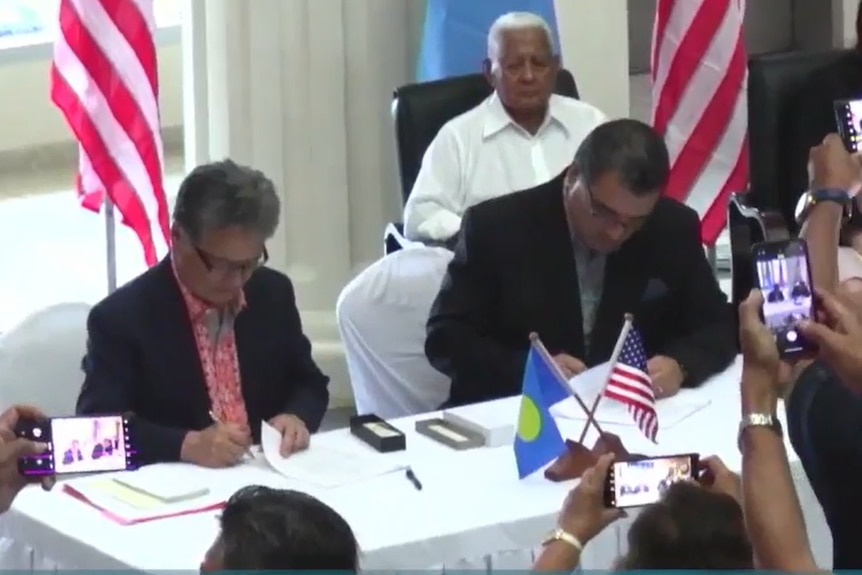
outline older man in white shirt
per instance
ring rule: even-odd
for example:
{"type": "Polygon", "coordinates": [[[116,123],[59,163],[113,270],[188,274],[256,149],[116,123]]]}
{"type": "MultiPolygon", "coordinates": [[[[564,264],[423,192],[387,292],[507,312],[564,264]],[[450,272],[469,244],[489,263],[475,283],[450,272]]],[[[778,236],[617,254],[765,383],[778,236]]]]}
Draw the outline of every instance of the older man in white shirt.
{"type": "Polygon", "coordinates": [[[490,29],[484,71],[495,91],[484,103],[444,124],[429,147],[404,212],[405,236],[418,243],[381,259],[359,274],[342,292],[337,303],[337,316],[358,411],[389,418],[436,409],[448,397],[449,379],[432,368],[424,354],[425,328],[431,306],[453,253],[449,249],[459,229],[464,211],[477,203],[549,181],[569,166],[579,145],[592,130],[607,119],[601,111],[587,103],[553,94],[559,63],[553,52],[552,30],[542,18],[532,13],[514,12],[500,17],[490,29]]]}

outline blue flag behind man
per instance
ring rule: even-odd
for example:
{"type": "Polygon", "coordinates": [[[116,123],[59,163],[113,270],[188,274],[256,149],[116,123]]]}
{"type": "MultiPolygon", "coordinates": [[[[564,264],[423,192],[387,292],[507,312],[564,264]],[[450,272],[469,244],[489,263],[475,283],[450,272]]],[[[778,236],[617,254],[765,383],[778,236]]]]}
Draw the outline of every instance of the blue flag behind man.
{"type": "Polygon", "coordinates": [[[570,392],[564,388],[549,364],[550,359],[533,345],[528,355],[522,385],[522,396],[517,431],[514,442],[514,451],[520,479],[522,479],[542,468],[560,455],[565,449],[565,443],[550,412],[551,406],[570,396],[570,392]]]}
{"type": "MultiPolygon", "coordinates": [[[[554,33],[555,41],[558,36],[553,0],[427,0],[422,42],[418,66],[417,80],[423,82],[461,75],[478,73],[487,54],[487,37],[490,27],[498,17],[510,12],[532,12],[546,20],[554,33]]],[[[554,47],[555,53],[559,53],[558,43],[554,47]]]]}

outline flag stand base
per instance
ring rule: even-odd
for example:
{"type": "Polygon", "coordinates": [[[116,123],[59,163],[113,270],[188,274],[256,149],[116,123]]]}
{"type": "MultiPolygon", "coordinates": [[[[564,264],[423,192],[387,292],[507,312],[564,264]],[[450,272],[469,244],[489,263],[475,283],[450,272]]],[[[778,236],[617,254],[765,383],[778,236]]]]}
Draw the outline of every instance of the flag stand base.
{"type": "Polygon", "coordinates": [[[605,431],[597,440],[591,450],[581,443],[571,440],[566,440],[566,451],[552,464],[544,472],[544,477],[550,481],[559,482],[580,478],[583,473],[597,462],[600,456],[609,453],[614,453],[616,461],[623,461],[633,459],[641,459],[646,456],[631,453],[626,449],[619,436],[605,431]]]}

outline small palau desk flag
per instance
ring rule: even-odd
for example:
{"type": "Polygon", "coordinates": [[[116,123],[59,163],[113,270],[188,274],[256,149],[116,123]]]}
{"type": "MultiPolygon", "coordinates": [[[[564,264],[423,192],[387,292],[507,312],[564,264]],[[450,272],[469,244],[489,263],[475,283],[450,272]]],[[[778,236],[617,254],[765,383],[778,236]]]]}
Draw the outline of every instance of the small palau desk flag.
{"type": "Polygon", "coordinates": [[[516,435],[514,442],[514,451],[520,479],[522,479],[542,468],[563,453],[565,449],[565,443],[555,422],[550,413],[551,406],[570,396],[570,392],[564,389],[548,364],[546,356],[538,351],[534,344],[529,351],[525,368],[522,386],[522,396],[516,435]]]}
{"type": "Polygon", "coordinates": [[[482,64],[487,54],[487,38],[490,27],[497,18],[509,12],[532,12],[545,19],[554,33],[555,41],[554,52],[559,53],[558,35],[553,0],[427,0],[422,42],[420,51],[416,81],[423,82],[461,75],[480,73],[482,64]]]}

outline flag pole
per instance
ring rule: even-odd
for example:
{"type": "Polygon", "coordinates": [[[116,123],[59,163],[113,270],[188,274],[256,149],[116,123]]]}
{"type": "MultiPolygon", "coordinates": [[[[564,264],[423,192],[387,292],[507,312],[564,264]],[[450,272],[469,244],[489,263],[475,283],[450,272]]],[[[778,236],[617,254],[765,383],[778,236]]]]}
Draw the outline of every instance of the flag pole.
{"type": "MultiPolygon", "coordinates": [[[[603,435],[604,433],[599,424],[592,415],[580,395],[569,386],[567,379],[542,342],[537,333],[534,332],[529,335],[531,344],[538,352],[548,364],[561,385],[576,401],[587,415],[587,421],[585,425],[585,430],[589,428],[591,422],[594,425],[599,434],[603,435]]],[[[579,442],[583,443],[583,436],[579,442]]]]}
{"type": "Polygon", "coordinates": [[[115,217],[114,202],[106,195],[103,205],[105,223],[106,245],[106,263],[108,290],[108,294],[113,293],[117,288],[116,252],[115,217]]]}
{"type": "MultiPolygon", "coordinates": [[[[589,418],[594,419],[596,411],[601,401],[615,365],[619,359],[624,343],[633,324],[633,315],[628,313],[624,315],[625,321],[612,353],[609,363],[609,368],[604,383],[595,399],[591,408],[588,413],[589,418]]],[[[583,443],[589,426],[587,425],[583,430],[579,442],[583,443]]]]}

